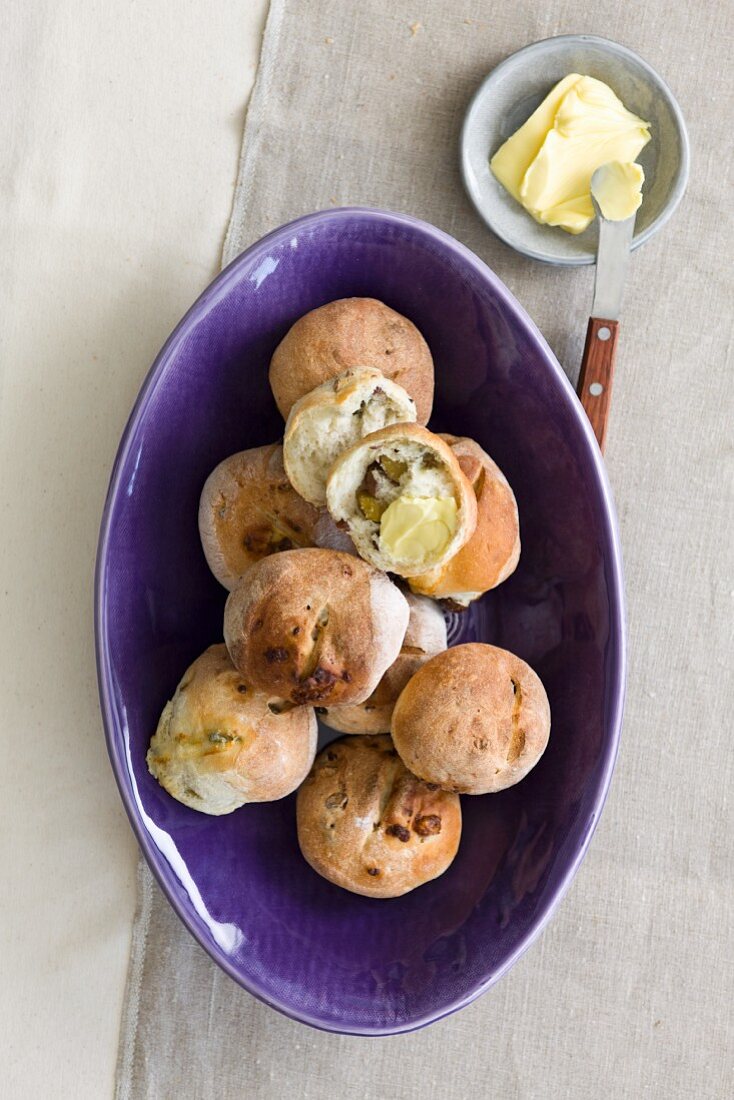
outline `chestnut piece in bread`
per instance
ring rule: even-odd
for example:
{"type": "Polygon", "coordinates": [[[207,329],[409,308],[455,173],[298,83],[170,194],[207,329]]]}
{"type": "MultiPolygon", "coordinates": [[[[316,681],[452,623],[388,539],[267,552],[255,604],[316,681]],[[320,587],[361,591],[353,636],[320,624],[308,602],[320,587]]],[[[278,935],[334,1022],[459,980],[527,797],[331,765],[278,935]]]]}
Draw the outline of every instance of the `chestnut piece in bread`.
{"type": "Polygon", "coordinates": [[[536,764],[546,748],[550,731],[550,711],[546,692],[538,676],[523,660],[504,650],[479,642],[452,647],[424,664],[410,680],[395,705],[392,722],[393,743],[407,767],[418,776],[445,789],[468,794],[494,793],[521,781],[536,764]]]}
{"type": "Polygon", "coordinates": [[[430,351],[420,332],[410,321],[381,302],[370,298],[345,298],[328,303],[304,315],[291,328],[276,349],[271,361],[269,374],[271,387],[280,412],[286,420],[296,401],[324,382],[352,367],[373,367],[405,389],[416,404],[418,422],[425,424],[431,413],[434,385],[434,368],[430,351]]]}
{"type": "Polygon", "coordinates": [[[520,553],[520,537],[517,505],[511,487],[499,468],[480,446],[471,439],[442,434],[441,438],[448,443],[472,486],[477,500],[477,522],[475,531],[467,543],[443,566],[408,580],[412,590],[435,599],[448,600],[462,608],[502,582],[516,569],[520,553]]]}
{"type": "Polygon", "coordinates": [[[200,536],[207,562],[216,579],[230,591],[249,566],[273,552],[314,545],[314,529],[319,512],[299,496],[288,480],[283,463],[283,449],[279,442],[234,454],[219,464],[208,477],[201,494],[198,517],[200,536]]]}
{"type": "Polygon", "coordinates": [[[353,734],[376,734],[389,732],[395,702],[410,678],[429,658],[446,649],[447,641],[445,620],[439,607],[431,600],[408,593],[406,597],[410,610],[410,618],[399,656],[382,678],[372,695],[362,704],[319,708],[319,716],[324,724],[341,732],[353,734]]]}
{"type": "Polygon", "coordinates": [[[326,501],[326,481],[331,467],[340,454],[363,437],[389,424],[416,421],[415,405],[405,390],[373,368],[353,368],[321,385],[298,401],[291,410],[285,428],[283,451],[285,469],[292,485],[301,496],[312,504],[322,506],[326,501]]]}
{"type": "Polygon", "coordinates": [[[397,897],[441,875],[450,865],[458,850],[461,834],[461,808],[458,796],[423,783],[406,769],[394,749],[389,735],[373,737],[346,737],[329,744],[317,757],[311,772],[297,794],[297,826],[299,843],[303,856],[315,871],[340,887],[362,895],[380,898],[397,897]]]}
{"type": "Polygon", "coordinates": [[[279,701],[253,688],[233,666],[223,643],[209,647],[186,671],[171,701],[166,704],[147,753],[148,770],[172,796],[190,808],[212,815],[227,814],[247,803],[271,801],[288,795],[302,782],[314,761],[317,739],[317,723],[312,707],[293,708],[283,711],[279,701]]]}
{"type": "Polygon", "coordinates": [[[400,651],[409,618],[408,601],[386,576],[357,557],[326,549],[302,549],[276,554],[252,566],[228,597],[224,618],[224,636],[231,658],[246,680],[262,690],[296,704],[326,705],[361,702],[371,694],[400,651]]]}
{"type": "Polygon", "coordinates": [[[338,526],[332,519],[327,510],[322,509],[314,528],[314,544],[320,548],[338,550],[352,555],[359,556],[346,528],[346,523],[338,526]]]}
{"type": "Polygon", "coordinates": [[[451,449],[443,439],[419,425],[402,423],[388,426],[365,437],[342,454],[333,465],[327,483],[327,508],[336,524],[344,524],[360,555],[380,569],[404,576],[414,577],[445,565],[470,538],[476,526],[477,508],[476,496],[451,449]]]}

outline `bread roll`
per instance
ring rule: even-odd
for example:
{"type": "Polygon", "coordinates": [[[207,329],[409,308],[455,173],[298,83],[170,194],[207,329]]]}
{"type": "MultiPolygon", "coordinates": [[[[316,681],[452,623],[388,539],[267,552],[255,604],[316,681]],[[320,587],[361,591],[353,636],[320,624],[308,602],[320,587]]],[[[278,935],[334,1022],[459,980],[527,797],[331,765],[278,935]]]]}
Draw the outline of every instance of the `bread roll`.
{"type": "Polygon", "coordinates": [[[296,704],[319,704],[356,703],[367,699],[398,655],[407,628],[409,611],[405,597],[387,577],[355,556],[332,550],[304,549],[276,554],[252,566],[228,597],[224,619],[224,635],[233,663],[255,687],[296,704]]]}
{"type": "Polygon", "coordinates": [[[172,796],[190,808],[212,815],[224,815],[249,802],[265,802],[285,797],[301,783],[314,761],[317,739],[317,723],[312,707],[300,707],[281,712],[280,703],[249,685],[231,663],[224,644],[210,646],[186,671],[171,701],[166,704],[146,757],[149,771],[172,796]]]}
{"type": "Polygon", "coordinates": [[[381,302],[370,298],[347,298],[331,302],[304,315],[292,327],[276,349],[270,365],[270,382],[277,405],[283,417],[287,418],[294,403],[313,389],[349,368],[373,367],[381,371],[385,377],[401,385],[415,401],[419,423],[426,423],[431,413],[434,385],[434,368],[430,351],[420,332],[410,321],[381,302]]]}
{"type": "Polygon", "coordinates": [[[388,380],[375,368],[354,368],[321,385],[299,400],[292,408],[285,427],[284,444],[284,465],[289,479],[299,494],[314,505],[323,506],[326,500],[326,480],[333,463],[341,453],[366,435],[389,424],[415,421],[415,404],[400,386],[388,380]]]}
{"type": "Polygon", "coordinates": [[[427,786],[406,770],[387,735],[376,737],[347,737],[329,744],[318,756],[310,774],[299,791],[297,801],[297,830],[301,852],[314,870],[332,883],[355,893],[378,898],[397,897],[441,875],[451,863],[459,847],[461,832],[461,810],[459,796],[427,786]]]}
{"type": "Polygon", "coordinates": [[[327,507],[336,524],[346,523],[349,534],[361,556],[379,568],[404,576],[415,577],[446,564],[470,538],[476,526],[477,504],[474,492],[449,446],[438,436],[415,424],[395,424],[366,436],[338,458],[331,470],[327,484],[327,507]]]}
{"type": "Polygon", "coordinates": [[[418,776],[445,789],[468,794],[494,793],[518,782],[533,768],[546,748],[550,730],[550,710],[546,693],[538,676],[523,660],[506,651],[486,644],[472,643],[452,647],[424,664],[410,680],[395,705],[392,722],[393,741],[406,766],[418,776]]]}
{"type": "Polygon", "coordinates": [[[421,665],[433,656],[446,649],[447,641],[445,620],[439,606],[428,599],[410,594],[405,594],[411,611],[407,629],[400,652],[396,660],[386,672],[375,690],[365,702],[360,704],[318,709],[318,714],[325,725],[342,732],[353,734],[376,734],[389,732],[394,704],[408,681],[421,665]]]}
{"type": "Polygon", "coordinates": [[[459,607],[464,607],[506,579],[516,568],[520,553],[520,541],[518,511],[513,492],[500,469],[479,445],[471,439],[441,434],[456,456],[463,471],[472,485],[477,501],[477,522],[475,531],[467,543],[443,566],[417,577],[409,578],[409,584],[414,591],[436,599],[448,600],[459,607]]]}
{"type": "Polygon", "coordinates": [[[223,586],[231,590],[248,567],[273,552],[314,545],[313,534],[319,512],[301,498],[288,481],[283,464],[283,450],[281,444],[275,443],[234,454],[221,462],[208,477],[201,494],[198,519],[202,546],[211,571],[223,586]]]}

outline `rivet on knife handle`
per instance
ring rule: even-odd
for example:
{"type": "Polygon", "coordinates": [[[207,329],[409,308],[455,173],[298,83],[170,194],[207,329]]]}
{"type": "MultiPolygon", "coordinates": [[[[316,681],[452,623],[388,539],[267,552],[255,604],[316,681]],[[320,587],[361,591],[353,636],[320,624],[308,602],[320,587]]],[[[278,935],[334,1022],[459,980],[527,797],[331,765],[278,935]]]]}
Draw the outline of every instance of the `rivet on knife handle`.
{"type": "Polygon", "coordinates": [[[591,317],[589,321],[577,390],[578,395],[589,419],[602,452],[604,451],[610,405],[619,326],[619,321],[591,317]]]}

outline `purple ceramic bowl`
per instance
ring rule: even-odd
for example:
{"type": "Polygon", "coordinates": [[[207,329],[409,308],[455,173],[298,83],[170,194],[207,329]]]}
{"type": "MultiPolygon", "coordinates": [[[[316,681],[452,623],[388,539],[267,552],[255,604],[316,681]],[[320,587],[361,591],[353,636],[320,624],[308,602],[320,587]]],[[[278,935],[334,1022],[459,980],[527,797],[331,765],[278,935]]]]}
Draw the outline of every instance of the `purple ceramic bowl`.
{"type": "Polygon", "coordinates": [[[622,569],[612,498],[600,454],[579,402],[555,358],[529,318],[497,277],[467,249],[434,227],[407,216],[370,209],[338,209],[306,216],[270,234],[235,260],[197,301],[164,346],[142,388],[119,447],[102,522],[96,577],[96,624],[99,685],[109,753],[127,813],[149,865],[179,917],[215,961],[249,992],[296,1020],[335,1032],[378,1035],[413,1030],[468,1004],[497,980],[539,934],[577,870],[603,806],[617,752],[625,679],[622,569]],[[501,794],[463,799],[464,829],[459,855],[443,877],[401,898],[387,901],[350,895],[317,876],[299,855],[293,799],[247,807],[220,819],[198,814],[170,798],[147,772],[145,754],[159,714],[189,662],[221,636],[225,593],[208,572],[197,534],[197,503],[206,475],[227,454],[277,439],[284,429],[269,390],[266,370],[275,345],[299,315],[334,298],[376,296],[413,320],[427,338],[436,363],[436,401],[431,427],[476,438],[498,462],[516,491],[521,521],[522,557],[515,576],[449,625],[452,640],[481,640],[508,648],[530,662],[545,682],[554,716],[550,745],[528,779],[501,794]]]}

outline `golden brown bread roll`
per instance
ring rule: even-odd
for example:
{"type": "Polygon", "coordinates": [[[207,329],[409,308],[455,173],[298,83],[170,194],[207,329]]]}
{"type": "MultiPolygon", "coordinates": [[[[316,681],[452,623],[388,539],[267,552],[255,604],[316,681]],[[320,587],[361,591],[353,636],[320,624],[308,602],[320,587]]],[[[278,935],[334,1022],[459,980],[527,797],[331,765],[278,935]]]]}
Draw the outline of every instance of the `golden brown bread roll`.
{"type": "Polygon", "coordinates": [[[442,566],[469,540],[476,526],[477,506],[476,496],[454,453],[442,438],[417,424],[397,423],[369,434],[341,454],[332,467],[327,481],[326,496],[329,513],[337,525],[345,525],[360,555],[378,568],[404,576],[416,576],[442,566]]]}
{"type": "Polygon", "coordinates": [[[383,898],[400,896],[441,875],[450,865],[458,850],[461,834],[461,810],[458,796],[429,786],[410,774],[396,754],[389,735],[374,737],[346,737],[330,744],[319,754],[297,797],[297,824],[299,845],[305,858],[315,871],[340,887],[362,895],[383,898]]]}
{"type": "Polygon", "coordinates": [[[224,644],[210,646],[186,671],[171,701],[166,704],[146,757],[149,771],[174,798],[193,809],[212,815],[228,814],[246,803],[272,801],[291,793],[307,775],[316,753],[317,725],[312,707],[297,707],[281,713],[278,701],[254,689],[232,665],[224,644]]]}
{"type": "Polygon", "coordinates": [[[316,703],[323,705],[361,702],[369,696],[399,653],[409,619],[408,602],[395,585],[382,573],[352,555],[325,549],[302,549],[275,554],[252,566],[228,597],[224,619],[224,635],[233,663],[254,686],[297,704],[316,703]]]}
{"type": "Polygon", "coordinates": [[[270,366],[270,382],[278,408],[286,420],[294,403],[319,385],[349,368],[374,367],[406,390],[416,404],[418,422],[425,424],[431,413],[434,385],[434,368],[430,351],[420,332],[410,321],[381,302],[370,298],[346,298],[331,302],[306,314],[295,323],[275,350],[270,366]]]}
{"type": "Polygon", "coordinates": [[[441,434],[456,456],[464,473],[472,485],[477,501],[477,521],[475,531],[467,543],[442,567],[409,579],[411,590],[436,599],[446,599],[462,608],[504,581],[516,568],[520,553],[520,537],[517,505],[511,487],[499,468],[480,446],[471,439],[441,434]]]}
{"type": "Polygon", "coordinates": [[[230,591],[249,566],[273,552],[313,545],[313,531],[319,515],[318,510],[302,499],[288,481],[283,464],[283,449],[279,442],[234,454],[221,462],[208,477],[201,494],[198,518],[201,541],[209,567],[219,582],[230,591]]]}
{"type": "Polygon", "coordinates": [[[341,732],[353,734],[376,734],[389,732],[394,705],[398,697],[412,675],[431,657],[446,649],[447,640],[445,620],[439,607],[429,599],[407,593],[406,597],[410,610],[410,619],[400,652],[396,660],[386,672],[375,690],[366,701],[360,704],[317,709],[323,724],[341,732]]]}
{"type": "Polygon", "coordinates": [[[395,746],[407,767],[421,778],[449,790],[470,794],[494,793],[518,782],[533,768],[546,748],[550,730],[550,709],[545,689],[535,672],[520,658],[502,649],[479,643],[469,643],[448,649],[423,665],[407,684],[394,707],[391,731],[395,746]]]}

